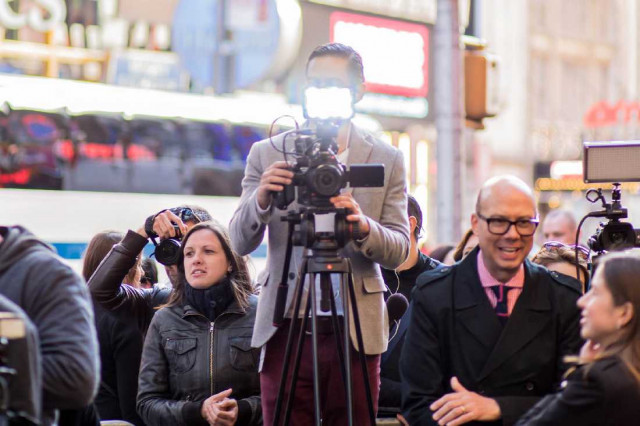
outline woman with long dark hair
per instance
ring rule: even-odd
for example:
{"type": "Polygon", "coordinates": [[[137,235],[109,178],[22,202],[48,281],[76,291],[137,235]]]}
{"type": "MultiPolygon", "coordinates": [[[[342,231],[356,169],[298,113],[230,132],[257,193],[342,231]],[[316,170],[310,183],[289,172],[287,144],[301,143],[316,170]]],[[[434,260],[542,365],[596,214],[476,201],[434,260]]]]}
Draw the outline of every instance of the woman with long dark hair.
{"type": "Polygon", "coordinates": [[[227,229],[215,222],[204,222],[196,225],[186,234],[182,242],[179,266],[180,278],[167,304],[155,314],[148,330],[144,346],[139,380],[138,411],[146,423],[156,425],[250,425],[261,424],[260,389],[258,372],[259,350],[250,347],[257,301],[244,259],[232,251],[227,229]]]}
{"type": "MultiPolygon", "coordinates": [[[[143,425],[142,421],[136,412],[135,400],[137,392],[138,374],[143,344],[143,336],[131,311],[123,308],[109,311],[94,302],[95,321],[100,347],[101,371],[101,380],[99,390],[95,400],[95,404],[101,420],[125,420],[136,425],[143,425]]],[[[116,244],[123,238],[123,234],[116,231],[104,231],[95,235],[89,243],[84,256],[82,274],[87,282],[96,269],[112,248],[116,244]]],[[[139,288],[142,271],[138,257],[124,278],[123,283],[139,288]]]]}
{"type": "Polygon", "coordinates": [[[637,281],[640,276],[640,251],[633,251],[609,254],[602,259],[593,277],[590,290],[578,300],[578,306],[582,309],[581,334],[586,341],[581,351],[577,367],[562,384],[560,393],[546,397],[519,420],[518,425],[596,425],[600,426],[637,424],[640,414],[640,286],[637,281]]]}

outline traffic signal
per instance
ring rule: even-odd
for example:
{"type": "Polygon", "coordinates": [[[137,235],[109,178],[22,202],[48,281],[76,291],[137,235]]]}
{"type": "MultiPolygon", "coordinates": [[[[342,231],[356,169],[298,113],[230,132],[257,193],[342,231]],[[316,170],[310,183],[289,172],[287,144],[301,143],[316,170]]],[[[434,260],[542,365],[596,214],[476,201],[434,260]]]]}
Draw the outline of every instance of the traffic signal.
{"type": "Polygon", "coordinates": [[[496,116],[499,111],[500,96],[499,85],[499,75],[500,65],[499,58],[495,55],[488,52],[483,48],[487,45],[469,42],[465,36],[464,68],[465,72],[465,111],[466,119],[481,124],[483,118],[496,116]]]}

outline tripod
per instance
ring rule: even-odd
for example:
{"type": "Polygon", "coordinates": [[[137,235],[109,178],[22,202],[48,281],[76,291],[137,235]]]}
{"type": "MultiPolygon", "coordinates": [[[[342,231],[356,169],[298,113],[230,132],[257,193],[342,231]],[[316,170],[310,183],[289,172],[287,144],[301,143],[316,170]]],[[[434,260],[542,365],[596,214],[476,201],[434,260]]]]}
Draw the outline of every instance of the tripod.
{"type": "MultiPolygon", "coordinates": [[[[338,250],[345,238],[325,235],[317,238],[315,232],[306,232],[308,247],[303,256],[295,287],[293,316],[288,333],[282,372],[274,416],[274,425],[279,426],[281,417],[295,334],[298,333],[298,337],[292,373],[288,388],[289,392],[284,413],[283,425],[288,425],[290,418],[303,349],[304,340],[310,313],[312,346],[315,426],[321,426],[320,378],[318,348],[318,327],[316,279],[319,278],[321,295],[320,308],[323,312],[331,311],[331,321],[340,363],[340,369],[345,389],[348,425],[353,425],[353,386],[351,364],[350,315],[349,307],[352,310],[358,348],[359,361],[361,366],[367,400],[370,424],[375,425],[375,417],[362,336],[351,268],[350,260],[339,255],[338,250]],[[332,287],[332,277],[339,277],[339,290],[341,295],[343,312],[343,336],[340,328],[335,296],[332,287]],[[303,318],[297,321],[305,291],[305,282],[309,284],[303,318]],[[296,327],[300,321],[300,329],[296,327]]],[[[301,228],[308,231],[308,221],[313,219],[313,212],[306,212],[301,215],[291,211],[288,216],[281,218],[289,222],[289,235],[282,280],[279,286],[273,325],[281,325],[288,291],[286,276],[290,266],[292,248],[294,241],[294,225],[302,222],[301,228]]],[[[336,224],[344,219],[340,211],[336,215],[336,224]]],[[[299,237],[296,242],[301,246],[299,237]]]]}

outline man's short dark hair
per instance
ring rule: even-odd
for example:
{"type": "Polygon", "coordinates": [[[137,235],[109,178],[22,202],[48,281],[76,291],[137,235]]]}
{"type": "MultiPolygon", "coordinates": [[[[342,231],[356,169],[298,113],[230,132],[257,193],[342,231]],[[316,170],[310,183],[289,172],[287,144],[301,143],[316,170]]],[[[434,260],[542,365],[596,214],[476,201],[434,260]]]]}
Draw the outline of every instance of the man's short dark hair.
{"type": "Polygon", "coordinates": [[[407,211],[408,217],[412,216],[416,218],[416,227],[414,231],[414,235],[417,241],[419,239],[422,229],[423,218],[421,209],[418,202],[412,195],[408,195],[407,211]]]}
{"type": "Polygon", "coordinates": [[[310,62],[314,59],[319,57],[332,56],[348,59],[350,72],[353,79],[353,83],[357,85],[364,83],[364,75],[362,59],[359,53],[349,46],[339,43],[328,43],[317,47],[313,50],[308,59],[306,67],[307,69],[310,62]]]}

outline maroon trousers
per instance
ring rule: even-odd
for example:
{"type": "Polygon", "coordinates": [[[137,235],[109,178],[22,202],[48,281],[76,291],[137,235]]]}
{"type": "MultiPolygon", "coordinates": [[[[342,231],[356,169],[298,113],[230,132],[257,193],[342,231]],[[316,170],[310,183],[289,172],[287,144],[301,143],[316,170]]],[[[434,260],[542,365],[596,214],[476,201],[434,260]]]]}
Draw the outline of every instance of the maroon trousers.
{"type": "MultiPolygon", "coordinates": [[[[347,413],[345,389],[341,371],[336,339],[333,333],[325,333],[321,331],[318,336],[320,380],[320,397],[323,425],[347,425],[347,413]]],[[[263,418],[265,426],[273,426],[276,402],[281,377],[289,326],[287,321],[267,343],[265,357],[260,376],[263,418]]],[[[309,426],[314,424],[313,373],[312,343],[311,334],[307,332],[304,339],[303,350],[294,397],[290,421],[291,425],[309,426]]],[[[358,353],[352,346],[351,351],[351,362],[355,425],[370,425],[367,404],[367,400],[358,353]]],[[[380,386],[380,355],[367,355],[366,361],[369,380],[373,394],[374,412],[377,412],[378,397],[380,386]]],[[[293,346],[285,394],[280,419],[280,423],[284,418],[284,413],[289,391],[288,387],[294,362],[297,340],[297,332],[293,346]]],[[[300,330],[298,324],[296,331],[300,330]]],[[[326,329],[330,327],[318,327],[326,329]]]]}

